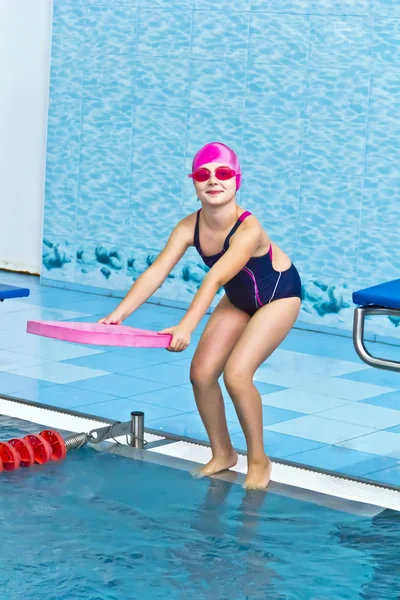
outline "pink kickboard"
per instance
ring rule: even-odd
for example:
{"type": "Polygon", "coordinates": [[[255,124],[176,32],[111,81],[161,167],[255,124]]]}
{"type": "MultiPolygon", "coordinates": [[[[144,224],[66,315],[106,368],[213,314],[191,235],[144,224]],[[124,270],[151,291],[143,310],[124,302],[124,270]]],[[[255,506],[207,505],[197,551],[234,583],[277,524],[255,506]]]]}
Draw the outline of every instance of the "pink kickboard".
{"type": "Polygon", "coordinates": [[[35,321],[32,320],[27,322],[27,332],[33,334],[37,335],[75,343],[108,346],[121,346],[141,348],[167,348],[171,342],[172,336],[168,334],[160,334],[153,331],[144,330],[122,325],[109,325],[97,323],[79,322],[35,321]]]}

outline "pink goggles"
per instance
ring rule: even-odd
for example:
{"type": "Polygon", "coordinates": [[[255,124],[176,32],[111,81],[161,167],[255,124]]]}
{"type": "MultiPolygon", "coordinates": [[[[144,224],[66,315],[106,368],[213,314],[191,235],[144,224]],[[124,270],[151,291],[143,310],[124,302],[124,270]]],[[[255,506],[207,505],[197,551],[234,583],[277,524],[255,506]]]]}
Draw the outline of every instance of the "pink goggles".
{"type": "MultiPolygon", "coordinates": [[[[225,181],[230,179],[239,174],[235,170],[225,166],[221,166],[216,168],[214,174],[217,179],[221,181],[225,181]]],[[[211,178],[212,174],[210,170],[204,167],[203,166],[187,176],[198,182],[206,182],[211,178]]]]}

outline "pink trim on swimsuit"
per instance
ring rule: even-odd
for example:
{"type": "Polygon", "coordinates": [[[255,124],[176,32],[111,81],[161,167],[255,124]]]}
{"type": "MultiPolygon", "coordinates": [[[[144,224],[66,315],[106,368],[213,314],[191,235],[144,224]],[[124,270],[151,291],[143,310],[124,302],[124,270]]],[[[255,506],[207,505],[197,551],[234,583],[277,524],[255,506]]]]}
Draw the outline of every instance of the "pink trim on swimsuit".
{"type": "Polygon", "coordinates": [[[246,211],[242,213],[239,217],[239,221],[243,222],[247,217],[252,215],[252,213],[248,211],[246,211]]]}
{"type": "Polygon", "coordinates": [[[247,267],[243,267],[243,270],[248,273],[251,277],[253,281],[255,294],[256,304],[257,306],[257,300],[261,308],[263,305],[260,299],[259,292],[257,284],[256,279],[253,272],[247,267]]]}

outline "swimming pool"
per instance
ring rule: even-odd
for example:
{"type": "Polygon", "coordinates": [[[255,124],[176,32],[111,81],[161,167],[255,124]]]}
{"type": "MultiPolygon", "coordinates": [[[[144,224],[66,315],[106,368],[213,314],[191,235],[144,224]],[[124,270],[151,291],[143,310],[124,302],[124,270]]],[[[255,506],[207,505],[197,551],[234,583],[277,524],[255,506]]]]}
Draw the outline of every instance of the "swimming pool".
{"type": "MultiPolygon", "coordinates": [[[[397,557],[400,540],[400,514],[386,510],[371,518],[344,512],[272,493],[246,493],[236,482],[219,479],[195,479],[186,471],[140,460],[134,460],[88,448],[69,453],[66,461],[1,474],[0,499],[3,509],[0,519],[3,551],[0,560],[0,585],[6,597],[14,599],[45,596],[50,600],[83,599],[87,600],[186,599],[251,599],[358,600],[397,599],[400,594],[397,557]]],[[[38,430],[38,426],[6,417],[0,417],[0,440],[38,430]]]]}

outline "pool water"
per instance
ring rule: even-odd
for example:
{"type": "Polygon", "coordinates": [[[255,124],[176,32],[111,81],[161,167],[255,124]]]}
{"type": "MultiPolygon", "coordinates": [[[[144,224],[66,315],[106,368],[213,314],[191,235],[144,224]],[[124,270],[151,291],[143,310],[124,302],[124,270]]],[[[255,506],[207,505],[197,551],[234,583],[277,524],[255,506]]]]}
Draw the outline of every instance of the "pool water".
{"type": "MultiPolygon", "coordinates": [[[[400,532],[400,514],[386,511],[372,518],[360,517],[271,493],[246,493],[239,485],[219,480],[196,480],[184,471],[83,448],[69,453],[65,461],[0,475],[0,531],[2,550],[0,557],[0,586],[6,599],[42,598],[49,600],[151,600],[155,599],[238,600],[252,599],[283,600],[301,599],[308,600],[397,600],[400,596],[399,560],[400,532]]],[[[38,426],[0,417],[0,440],[40,430],[38,426]]]]}

